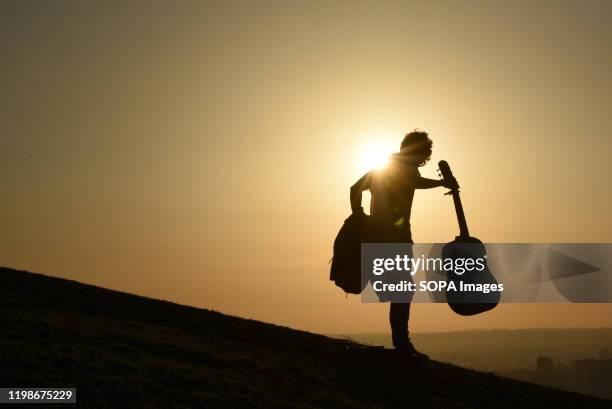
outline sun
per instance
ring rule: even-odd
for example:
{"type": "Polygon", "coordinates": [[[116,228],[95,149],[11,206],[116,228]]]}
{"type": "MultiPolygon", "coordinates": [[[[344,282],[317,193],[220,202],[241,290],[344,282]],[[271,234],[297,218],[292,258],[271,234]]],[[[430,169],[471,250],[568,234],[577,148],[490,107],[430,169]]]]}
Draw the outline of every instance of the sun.
{"type": "Polygon", "coordinates": [[[364,145],[357,154],[356,162],[359,172],[367,172],[371,170],[383,168],[388,162],[391,154],[396,150],[394,146],[388,143],[382,142],[372,142],[364,145]]]}

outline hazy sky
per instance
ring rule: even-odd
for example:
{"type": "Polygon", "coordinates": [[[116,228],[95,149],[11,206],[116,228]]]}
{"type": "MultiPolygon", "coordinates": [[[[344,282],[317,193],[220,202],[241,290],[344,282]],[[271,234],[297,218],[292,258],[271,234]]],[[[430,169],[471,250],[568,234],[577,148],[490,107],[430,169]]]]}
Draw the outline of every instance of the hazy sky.
{"type": "MultiPolygon", "coordinates": [[[[334,236],[350,210],[348,188],[365,170],[359,159],[370,144],[399,145],[404,132],[418,127],[428,131],[434,142],[433,162],[421,170],[424,176],[434,177],[437,160],[448,159],[460,183],[471,233],[490,242],[612,242],[612,183],[612,1],[414,2],[258,2],[152,1],[112,2],[2,1],[0,17],[0,183],[1,265],[33,271],[319,332],[387,331],[387,305],[361,305],[358,297],[346,297],[327,280],[334,236]]],[[[446,305],[415,305],[411,327],[418,332],[468,328],[612,325],[612,305],[501,305],[491,313],[467,318],[454,315],[446,305]]],[[[458,233],[451,199],[440,190],[417,191],[412,217],[413,235],[417,242],[447,242],[458,233]]]]}

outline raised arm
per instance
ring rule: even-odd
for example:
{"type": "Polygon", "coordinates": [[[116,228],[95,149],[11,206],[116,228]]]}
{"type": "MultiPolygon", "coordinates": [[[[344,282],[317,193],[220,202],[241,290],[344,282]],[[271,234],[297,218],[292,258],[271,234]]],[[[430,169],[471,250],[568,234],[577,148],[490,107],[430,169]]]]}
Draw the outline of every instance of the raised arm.
{"type": "Polygon", "coordinates": [[[448,183],[443,180],[440,180],[425,178],[419,176],[416,180],[415,185],[415,189],[428,189],[443,186],[452,189],[458,186],[457,181],[454,179],[448,183]]]}
{"type": "Polygon", "coordinates": [[[353,213],[364,213],[361,203],[362,203],[362,192],[370,188],[371,173],[369,171],[355,183],[350,189],[350,195],[351,209],[353,213]]]}
{"type": "Polygon", "coordinates": [[[418,177],[415,183],[415,188],[418,189],[428,189],[443,186],[443,180],[429,179],[430,178],[418,177]]]}

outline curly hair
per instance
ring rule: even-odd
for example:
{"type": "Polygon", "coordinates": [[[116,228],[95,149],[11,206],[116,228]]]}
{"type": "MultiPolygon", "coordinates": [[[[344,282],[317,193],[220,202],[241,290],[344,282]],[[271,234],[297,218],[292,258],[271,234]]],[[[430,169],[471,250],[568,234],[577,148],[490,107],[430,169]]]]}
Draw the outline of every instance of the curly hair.
{"type": "Polygon", "coordinates": [[[401,144],[400,152],[407,155],[414,157],[419,167],[425,165],[430,159],[432,152],[432,147],[433,143],[431,139],[429,139],[427,132],[416,129],[413,131],[406,134],[401,144]]]}

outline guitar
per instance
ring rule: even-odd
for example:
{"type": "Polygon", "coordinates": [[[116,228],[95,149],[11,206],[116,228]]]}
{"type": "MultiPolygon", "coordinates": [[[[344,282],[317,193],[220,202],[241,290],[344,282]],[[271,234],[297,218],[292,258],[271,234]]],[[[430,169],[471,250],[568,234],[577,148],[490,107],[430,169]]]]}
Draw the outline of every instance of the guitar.
{"type": "MultiPolygon", "coordinates": [[[[500,302],[500,291],[492,291],[487,293],[472,290],[475,286],[497,285],[497,281],[486,265],[486,250],[484,244],[477,238],[470,236],[464,212],[459,194],[459,187],[454,187],[447,194],[452,195],[459,226],[459,235],[451,242],[443,246],[442,257],[445,262],[450,258],[453,262],[454,270],[447,272],[447,281],[446,300],[452,310],[457,314],[467,316],[481,313],[492,309],[500,302]],[[480,260],[480,266],[484,265],[483,269],[475,268],[471,271],[457,267],[468,259],[480,260]],[[460,290],[467,287],[470,291],[460,290]],[[456,290],[452,290],[451,281],[456,290]]],[[[439,170],[444,181],[455,181],[454,177],[447,162],[443,160],[439,162],[439,170]]]]}

